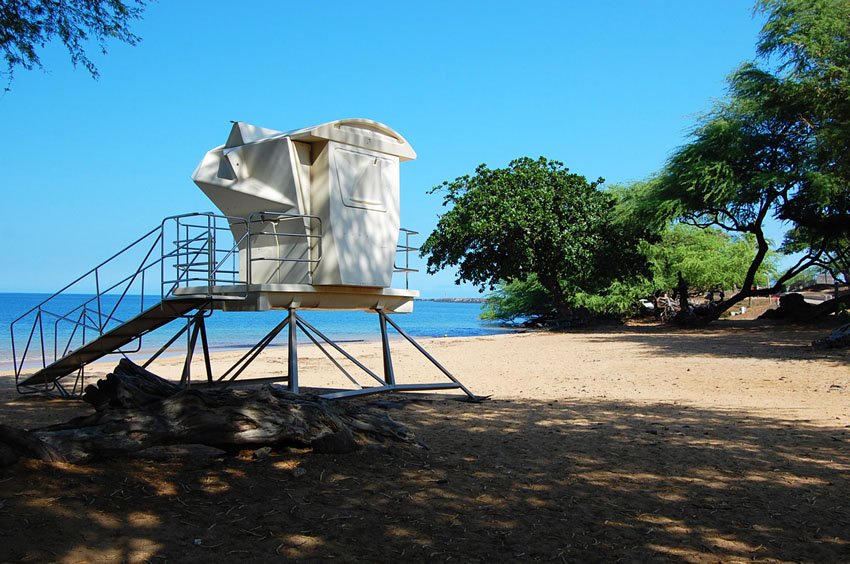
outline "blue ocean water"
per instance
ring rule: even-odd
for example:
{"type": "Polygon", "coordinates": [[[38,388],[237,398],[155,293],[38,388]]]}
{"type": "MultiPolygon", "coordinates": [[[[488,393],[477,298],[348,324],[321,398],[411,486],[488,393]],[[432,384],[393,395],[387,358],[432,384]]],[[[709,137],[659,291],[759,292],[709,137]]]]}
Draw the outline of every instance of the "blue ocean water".
{"type": "MultiPolygon", "coordinates": [[[[28,363],[41,362],[42,349],[48,360],[55,355],[60,357],[67,346],[71,351],[82,343],[82,331],[77,323],[82,313],[77,307],[91,297],[72,294],[55,298],[44,307],[51,313],[41,316],[41,331],[35,331],[30,340],[30,333],[37,320],[34,313],[15,323],[14,329],[15,349],[19,359],[29,340],[28,363]]],[[[391,318],[413,337],[453,337],[476,336],[508,332],[509,328],[480,320],[481,304],[416,301],[413,314],[396,315],[391,318]]],[[[286,311],[274,310],[266,312],[215,312],[205,321],[211,349],[247,348],[256,343],[286,316],[286,311]]],[[[327,336],[339,341],[380,340],[380,332],[377,315],[363,312],[329,311],[301,311],[300,315],[327,336]]],[[[0,370],[11,370],[13,365],[11,323],[48,298],[49,294],[0,293],[0,370]]],[[[97,319],[97,302],[91,300],[88,311],[89,325],[95,325],[100,321],[110,328],[158,302],[158,297],[126,296],[112,314],[118,296],[103,296],[100,304],[101,320],[97,319]],[[106,323],[111,314],[114,319],[106,323]]],[[[177,320],[144,337],[142,344],[134,343],[127,348],[154,352],[177,332],[186,320],[177,320]]],[[[175,353],[187,342],[184,335],[174,345],[175,353]]],[[[286,338],[283,332],[274,343],[285,344],[286,338]]],[[[92,340],[90,331],[86,340],[92,340]]]]}

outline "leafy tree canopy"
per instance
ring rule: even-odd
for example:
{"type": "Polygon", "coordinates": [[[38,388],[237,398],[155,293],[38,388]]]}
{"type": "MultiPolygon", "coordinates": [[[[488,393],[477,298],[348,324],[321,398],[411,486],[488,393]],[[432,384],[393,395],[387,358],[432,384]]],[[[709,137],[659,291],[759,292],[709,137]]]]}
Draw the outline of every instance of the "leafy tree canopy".
{"type": "Polygon", "coordinates": [[[767,21],[760,35],[757,49],[765,64],[773,63],[777,68],[773,74],[753,64],[747,65],[733,77],[733,85],[738,96],[757,98],[765,108],[786,114],[786,128],[806,152],[806,165],[795,170],[798,184],[796,192],[783,206],[778,216],[795,224],[788,247],[808,249],[814,261],[823,261],[820,253],[832,254],[826,262],[847,251],[846,241],[850,234],[850,161],[847,157],[850,153],[850,0],[763,0],[756,6],[767,15],[767,21]]]}
{"type": "MultiPolygon", "coordinates": [[[[675,224],[663,233],[659,242],[644,245],[643,249],[651,265],[653,285],[660,290],[676,288],[679,271],[690,285],[691,290],[701,292],[716,290],[730,291],[740,289],[746,277],[747,271],[757,250],[754,238],[751,234],[734,236],[715,228],[703,229],[683,224],[675,224]]],[[[765,286],[776,276],[775,253],[770,253],[762,263],[755,280],[756,285],[765,286]]]]}
{"type": "Polygon", "coordinates": [[[850,0],[763,0],[756,7],[768,17],[757,46],[762,65],[747,62],[729,77],[729,96],[703,118],[693,133],[692,140],[674,153],[665,169],[651,184],[642,203],[646,216],[657,222],[675,218],[699,227],[716,227],[753,238],[756,247],[740,293],[716,311],[717,315],[747,295],[771,249],[763,231],[766,218],[789,222],[791,230],[783,249],[806,252],[801,260],[777,279],[776,287],[806,267],[829,262],[842,255],[846,256],[850,213],[850,122],[850,91],[848,77],[850,70],[850,0]]]}
{"type": "Polygon", "coordinates": [[[37,51],[56,37],[64,44],[70,54],[72,64],[84,67],[96,79],[99,71],[86,53],[87,42],[94,41],[101,52],[106,54],[106,40],[115,39],[133,45],[140,40],[129,28],[130,22],[140,18],[145,6],[145,0],[0,0],[0,46],[6,66],[5,74],[10,83],[17,68],[29,70],[43,67],[37,51]]]}
{"type": "Polygon", "coordinates": [[[570,310],[568,294],[607,284],[600,273],[606,248],[614,251],[611,240],[614,231],[609,229],[613,197],[597,189],[602,179],[589,183],[585,177],[571,173],[560,162],[526,157],[512,161],[506,168],[493,169],[481,164],[472,176],[466,175],[432,189],[444,193],[444,205],[451,208],[440,217],[437,227],[422,246],[422,255],[428,257],[428,271],[432,273],[449,266],[457,267],[457,282],[465,281],[492,290],[500,282],[524,281],[533,275],[550,297],[557,312],[567,315],[570,310]]]}

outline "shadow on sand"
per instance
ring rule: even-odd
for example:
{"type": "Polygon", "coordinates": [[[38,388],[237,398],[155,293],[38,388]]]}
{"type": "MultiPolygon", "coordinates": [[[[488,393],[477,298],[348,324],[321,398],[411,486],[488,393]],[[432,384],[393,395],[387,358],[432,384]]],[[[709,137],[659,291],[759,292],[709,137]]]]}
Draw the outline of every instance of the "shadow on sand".
{"type": "Polygon", "coordinates": [[[564,402],[492,401],[473,405],[442,399],[381,401],[429,445],[430,450],[374,444],[348,456],[319,455],[290,449],[258,459],[225,457],[210,449],[161,449],[129,459],[105,461],[82,467],[26,461],[0,474],[0,561],[35,560],[217,561],[293,559],[377,562],[393,559],[482,561],[708,561],[750,559],[826,562],[850,560],[850,452],[846,430],[665,404],[645,405],[599,401],[564,402]]]}
{"type": "MultiPolygon", "coordinates": [[[[850,364],[850,351],[838,349],[813,349],[812,341],[826,336],[840,323],[834,322],[819,324],[787,324],[758,320],[747,321],[720,321],[693,329],[653,324],[616,327],[617,340],[644,346],[649,354],[679,357],[691,357],[697,355],[721,358],[750,358],[782,361],[800,359],[832,360],[838,363],[850,364]]],[[[608,334],[612,328],[582,332],[601,341],[609,340],[608,334]]]]}

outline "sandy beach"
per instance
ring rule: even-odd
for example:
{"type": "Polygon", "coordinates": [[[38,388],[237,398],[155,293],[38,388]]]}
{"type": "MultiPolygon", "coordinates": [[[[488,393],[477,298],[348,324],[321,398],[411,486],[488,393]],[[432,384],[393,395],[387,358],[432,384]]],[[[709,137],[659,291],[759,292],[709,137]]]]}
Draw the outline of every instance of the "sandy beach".
{"type": "MultiPolygon", "coordinates": [[[[265,458],[229,457],[207,448],[170,448],[82,466],[25,461],[0,473],[0,561],[219,561],[284,559],[362,561],[618,561],[730,562],[743,560],[833,562],[850,560],[850,352],[814,350],[809,343],[829,332],[825,328],[772,326],[750,322],[723,322],[709,328],[685,330],[649,325],[615,326],[569,333],[529,333],[422,341],[429,351],[476,394],[491,398],[479,404],[455,401],[456,393],[373,396],[358,401],[379,402],[393,418],[410,427],[429,449],[378,444],[349,455],[319,455],[303,449],[284,449],[265,458]]],[[[63,421],[89,410],[83,403],[17,396],[9,374],[2,377],[0,416],[5,424],[28,428],[63,421]]],[[[314,346],[299,348],[301,387],[344,387],[348,382],[314,346]]],[[[392,348],[399,382],[443,381],[444,377],[408,344],[397,340],[392,348]]],[[[240,380],[286,373],[286,348],[272,348],[262,354],[240,380]]],[[[345,347],[376,372],[381,368],[378,343],[351,343],[345,347]]],[[[183,359],[172,357],[157,361],[150,369],[167,378],[179,377],[183,359]]],[[[213,372],[218,375],[242,355],[239,350],[214,353],[213,372]]],[[[107,373],[115,361],[92,366],[90,380],[107,373]]],[[[195,380],[203,376],[199,362],[192,369],[195,380]]]]}

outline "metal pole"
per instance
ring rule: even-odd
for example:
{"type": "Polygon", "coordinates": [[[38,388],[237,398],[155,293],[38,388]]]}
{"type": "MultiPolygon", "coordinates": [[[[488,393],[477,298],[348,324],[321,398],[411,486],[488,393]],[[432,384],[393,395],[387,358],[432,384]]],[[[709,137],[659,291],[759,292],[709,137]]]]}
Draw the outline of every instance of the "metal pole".
{"type": "Polygon", "coordinates": [[[409,289],[409,272],[410,274],[409,265],[409,252],[410,246],[409,242],[410,232],[406,230],[405,235],[405,245],[406,249],[405,254],[405,289],[409,289]]]}
{"type": "Polygon", "coordinates": [[[295,309],[290,307],[288,319],[289,323],[288,348],[288,387],[289,391],[296,394],[299,393],[298,375],[297,336],[297,323],[295,309]]]}
{"type": "Polygon", "coordinates": [[[392,361],[389,338],[387,328],[387,321],[383,310],[377,310],[380,326],[382,341],[383,363],[385,384],[392,386],[396,384],[392,361]]]}
{"type": "MultiPolygon", "coordinates": [[[[142,368],[146,368],[157,358],[175,342],[182,334],[188,330],[189,326],[188,324],[184,326],[167,342],[152,356],[142,365],[142,368]]],[[[84,328],[85,331],[85,325],[84,328]]]]}
{"type": "Polygon", "coordinates": [[[362,387],[357,381],[319,342],[306,327],[302,325],[299,316],[298,324],[304,333],[311,341],[314,345],[320,349],[320,350],[353,384],[362,389],[362,387]]]}
{"type": "Polygon", "coordinates": [[[219,382],[223,381],[232,371],[237,370],[229,379],[228,383],[236,379],[264,349],[290,321],[288,315],[284,320],[272,329],[261,341],[256,344],[246,353],[217,380],[219,382]]]}
{"type": "Polygon", "coordinates": [[[208,256],[208,268],[207,266],[208,273],[207,282],[208,294],[211,299],[212,296],[213,276],[213,272],[215,257],[215,247],[214,232],[213,228],[214,224],[214,220],[211,216],[207,216],[207,234],[208,256]]]}
{"type": "Polygon", "coordinates": [[[430,354],[417,342],[394,322],[393,320],[386,316],[386,320],[407,340],[422,354],[429,360],[469,396],[473,400],[479,399],[469,390],[430,354]]]}
{"type": "Polygon", "coordinates": [[[102,313],[101,296],[100,292],[99,275],[98,269],[95,269],[95,276],[97,297],[98,315],[98,324],[99,334],[102,335],[103,331],[102,313]]]}
{"type": "Polygon", "coordinates": [[[346,357],[350,361],[370,376],[380,384],[385,384],[384,380],[382,379],[362,363],[324,334],[301,317],[296,315],[299,324],[302,324],[330,345],[338,352],[346,357]]]}
{"type": "Polygon", "coordinates": [[[193,327],[187,346],[187,352],[180,384],[188,387],[190,384],[190,368],[195,346],[196,344],[199,331],[199,327],[197,323],[192,320],[188,320],[187,325],[192,323],[193,327]]]}
{"type": "Polygon", "coordinates": [[[206,374],[207,375],[208,385],[212,386],[213,380],[210,357],[204,318],[203,311],[199,311],[196,315],[196,325],[199,327],[203,353],[204,357],[206,374]]]}
{"type": "Polygon", "coordinates": [[[42,311],[40,308],[37,317],[39,329],[40,339],[41,352],[42,362],[42,368],[47,367],[46,358],[45,348],[44,341],[44,334],[42,318],[42,311]]]}

